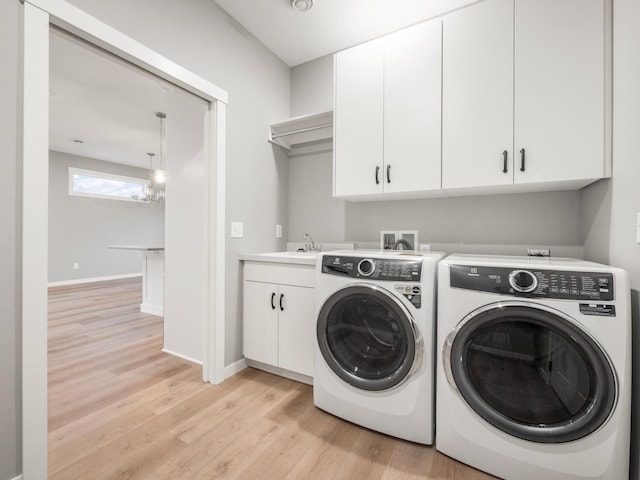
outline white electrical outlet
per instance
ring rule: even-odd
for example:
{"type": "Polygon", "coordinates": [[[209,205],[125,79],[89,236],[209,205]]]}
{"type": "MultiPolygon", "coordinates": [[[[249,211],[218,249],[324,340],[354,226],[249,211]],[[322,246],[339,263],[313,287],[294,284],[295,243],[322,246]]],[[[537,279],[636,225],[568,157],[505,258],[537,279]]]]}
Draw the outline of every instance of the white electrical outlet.
{"type": "Polygon", "coordinates": [[[276,227],[275,232],[276,238],[282,238],[282,225],[278,224],[276,224],[276,227]]]}
{"type": "Polygon", "coordinates": [[[241,222],[231,222],[231,226],[230,237],[233,238],[243,238],[243,223],[241,222]]]}
{"type": "Polygon", "coordinates": [[[73,268],[74,270],[78,270],[79,268],[79,263],[73,263],[73,268]]]}

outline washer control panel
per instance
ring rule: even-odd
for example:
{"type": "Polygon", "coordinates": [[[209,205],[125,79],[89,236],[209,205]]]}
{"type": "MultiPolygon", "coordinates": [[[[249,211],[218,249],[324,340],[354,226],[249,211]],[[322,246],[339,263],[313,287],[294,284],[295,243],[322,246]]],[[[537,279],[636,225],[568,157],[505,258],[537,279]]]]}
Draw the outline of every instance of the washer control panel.
{"type": "Polygon", "coordinates": [[[593,300],[614,301],[614,292],[613,275],[609,273],[538,269],[540,268],[522,269],[465,265],[450,265],[450,285],[453,287],[485,292],[533,298],[565,299],[570,300],[593,300]]]}
{"type": "Polygon", "coordinates": [[[395,259],[379,258],[359,257],[336,255],[324,255],[322,259],[322,273],[358,278],[385,281],[419,282],[421,280],[422,266],[422,261],[410,259],[395,259]]]}

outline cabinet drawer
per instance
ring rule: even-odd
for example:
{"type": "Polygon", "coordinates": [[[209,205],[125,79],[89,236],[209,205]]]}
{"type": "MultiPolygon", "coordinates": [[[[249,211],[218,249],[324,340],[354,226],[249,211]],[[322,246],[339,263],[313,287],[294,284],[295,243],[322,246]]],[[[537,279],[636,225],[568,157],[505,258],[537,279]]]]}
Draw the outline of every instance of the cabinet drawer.
{"type": "Polygon", "coordinates": [[[244,261],[244,280],[300,286],[313,288],[315,284],[315,265],[276,264],[265,262],[260,262],[244,261]]]}

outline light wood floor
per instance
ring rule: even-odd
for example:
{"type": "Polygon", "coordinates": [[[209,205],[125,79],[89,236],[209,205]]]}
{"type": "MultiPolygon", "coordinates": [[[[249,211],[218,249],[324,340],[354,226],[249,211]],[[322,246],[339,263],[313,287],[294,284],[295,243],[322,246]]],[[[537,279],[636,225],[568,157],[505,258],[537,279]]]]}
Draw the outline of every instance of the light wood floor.
{"type": "Polygon", "coordinates": [[[488,480],[494,478],[456,462],[430,448],[395,439],[348,423],[314,407],[311,387],[257,370],[247,369],[217,386],[202,383],[200,367],[162,353],[162,323],[160,318],[139,312],[141,279],[128,279],[75,286],[50,288],[49,299],[49,476],[50,480],[105,479],[349,479],[427,479],[488,480]]]}

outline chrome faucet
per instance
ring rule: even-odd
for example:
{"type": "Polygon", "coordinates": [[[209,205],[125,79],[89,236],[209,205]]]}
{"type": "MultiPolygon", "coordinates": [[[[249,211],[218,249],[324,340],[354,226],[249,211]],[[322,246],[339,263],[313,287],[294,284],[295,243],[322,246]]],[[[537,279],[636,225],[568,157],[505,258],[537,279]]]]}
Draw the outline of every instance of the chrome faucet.
{"type": "Polygon", "coordinates": [[[305,250],[308,251],[313,251],[320,252],[322,248],[322,244],[316,244],[314,240],[312,238],[309,233],[305,233],[304,236],[304,240],[308,240],[308,241],[305,245],[305,250]]]}
{"type": "Polygon", "coordinates": [[[400,250],[400,246],[402,245],[402,246],[406,247],[407,250],[411,250],[412,248],[411,244],[406,240],[404,239],[399,239],[394,243],[393,248],[395,250],[400,250]]]}

